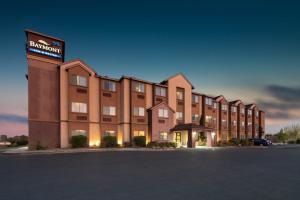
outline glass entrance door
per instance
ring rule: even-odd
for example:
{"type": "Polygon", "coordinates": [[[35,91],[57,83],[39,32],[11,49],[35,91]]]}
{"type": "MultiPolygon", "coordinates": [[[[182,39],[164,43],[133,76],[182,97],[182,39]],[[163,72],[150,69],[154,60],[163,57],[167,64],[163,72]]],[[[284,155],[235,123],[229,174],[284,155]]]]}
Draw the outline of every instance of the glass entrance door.
{"type": "Polygon", "coordinates": [[[181,132],[175,132],[175,142],[177,143],[181,143],[181,132]]]}

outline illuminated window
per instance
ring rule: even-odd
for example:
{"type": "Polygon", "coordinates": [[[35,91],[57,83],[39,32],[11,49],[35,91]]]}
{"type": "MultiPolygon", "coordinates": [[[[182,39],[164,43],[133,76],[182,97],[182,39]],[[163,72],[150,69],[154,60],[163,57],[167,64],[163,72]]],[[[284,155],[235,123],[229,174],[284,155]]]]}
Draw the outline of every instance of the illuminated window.
{"type": "Polygon", "coordinates": [[[252,114],[252,110],[248,110],[248,112],[247,112],[250,117],[252,114]]]}
{"type": "Polygon", "coordinates": [[[143,131],[134,131],[134,136],[145,136],[145,132],[143,131]]]}
{"type": "Polygon", "coordinates": [[[176,119],[179,120],[183,120],[183,113],[181,112],[176,112],[176,119]]]}
{"type": "Polygon", "coordinates": [[[216,109],[217,109],[217,103],[215,101],[213,104],[213,108],[216,109]]]}
{"type": "Polygon", "coordinates": [[[197,121],[199,119],[199,115],[198,114],[194,114],[193,116],[192,114],[192,121],[197,121]]]}
{"type": "Polygon", "coordinates": [[[103,106],[103,115],[115,116],[116,114],[116,107],[112,106],[103,106]]]}
{"type": "Polygon", "coordinates": [[[87,104],[85,103],[72,102],[72,112],[81,113],[87,113],[87,104]]]}
{"type": "Polygon", "coordinates": [[[145,91],[145,85],[142,83],[137,82],[133,82],[133,85],[134,91],[144,93],[145,91]]]}
{"type": "Polygon", "coordinates": [[[168,133],[166,132],[160,132],[160,140],[168,140],[168,133]]]}
{"type": "Polygon", "coordinates": [[[134,107],[134,116],[144,116],[144,108],[142,107],[134,107]]]}
{"type": "Polygon", "coordinates": [[[83,76],[77,75],[72,75],[71,78],[71,84],[74,85],[86,87],[87,85],[87,78],[83,76]]]}
{"type": "Polygon", "coordinates": [[[245,122],[242,121],[241,124],[243,128],[245,126],[245,122]]]}
{"type": "Polygon", "coordinates": [[[156,87],[155,89],[155,93],[157,96],[161,96],[166,97],[166,88],[160,87],[156,87]]]}
{"type": "Polygon", "coordinates": [[[211,123],[212,121],[212,116],[206,116],[205,119],[205,123],[211,123]]]}
{"type": "Polygon", "coordinates": [[[166,109],[158,109],[158,116],[162,118],[168,118],[168,110],[166,109]]]}
{"type": "Polygon", "coordinates": [[[103,80],[103,89],[105,90],[112,91],[116,91],[116,83],[112,81],[107,80],[103,80]]]}
{"type": "Polygon", "coordinates": [[[233,120],[232,123],[233,126],[236,126],[237,124],[236,120],[233,120]]]}
{"type": "Polygon", "coordinates": [[[103,136],[116,136],[116,131],[108,130],[107,130],[103,132],[103,136]]]}
{"type": "Polygon", "coordinates": [[[259,112],[257,110],[256,112],[256,117],[260,116],[259,115],[259,112]]]}
{"type": "Polygon", "coordinates": [[[71,136],[73,136],[82,135],[87,136],[87,131],[85,130],[71,130],[71,136]]]}
{"type": "Polygon", "coordinates": [[[241,108],[240,113],[242,114],[246,113],[245,112],[244,108],[241,108]]]}
{"type": "Polygon", "coordinates": [[[192,95],[192,103],[198,103],[199,101],[199,96],[197,95],[192,95]]]}
{"type": "Polygon", "coordinates": [[[252,126],[252,122],[248,122],[248,126],[252,126]]]}
{"type": "Polygon", "coordinates": [[[183,89],[179,88],[177,88],[176,94],[177,100],[183,100],[184,96],[183,98],[184,94],[183,89]]]}

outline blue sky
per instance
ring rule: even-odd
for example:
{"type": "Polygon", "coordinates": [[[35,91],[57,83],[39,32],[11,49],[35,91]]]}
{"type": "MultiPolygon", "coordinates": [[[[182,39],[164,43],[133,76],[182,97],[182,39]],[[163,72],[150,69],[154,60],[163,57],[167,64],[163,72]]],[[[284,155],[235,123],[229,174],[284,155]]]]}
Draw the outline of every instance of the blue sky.
{"type": "Polygon", "coordinates": [[[260,107],[267,111],[267,132],[276,132],[280,127],[300,121],[300,83],[299,79],[300,69],[300,4],[296,1],[108,1],[86,1],[82,3],[29,1],[23,2],[11,1],[7,3],[2,3],[0,8],[1,40],[0,54],[1,64],[0,71],[1,75],[0,84],[1,97],[0,102],[0,134],[18,134],[27,133],[26,117],[27,113],[27,83],[24,75],[27,71],[27,65],[25,55],[25,38],[24,29],[30,29],[58,37],[66,40],[66,60],[74,58],[80,58],[90,65],[100,74],[116,77],[123,75],[130,75],[158,82],[178,72],[183,72],[195,86],[198,92],[216,95],[223,94],[231,100],[239,98],[248,103],[257,102],[260,107]]]}

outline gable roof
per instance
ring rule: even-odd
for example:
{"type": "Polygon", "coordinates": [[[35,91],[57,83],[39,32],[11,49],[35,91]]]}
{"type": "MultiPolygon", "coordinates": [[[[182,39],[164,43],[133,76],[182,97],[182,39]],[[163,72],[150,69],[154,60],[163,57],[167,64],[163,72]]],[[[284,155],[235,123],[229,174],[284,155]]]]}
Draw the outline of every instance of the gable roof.
{"type": "Polygon", "coordinates": [[[240,100],[237,100],[229,102],[231,105],[237,106],[241,104],[245,104],[240,100]]]}
{"type": "Polygon", "coordinates": [[[213,98],[213,99],[217,101],[218,102],[224,99],[227,103],[227,99],[222,95],[220,95],[213,98]]]}
{"type": "Polygon", "coordinates": [[[80,59],[74,59],[69,61],[68,61],[61,64],[60,66],[66,66],[66,69],[69,69],[76,66],[76,65],[80,65],[82,67],[87,71],[91,73],[95,73],[93,74],[97,75],[97,73],[93,68],[88,65],[83,61],[80,59]]]}
{"type": "Polygon", "coordinates": [[[174,75],[169,77],[161,82],[161,84],[166,84],[168,81],[169,80],[177,76],[182,76],[192,87],[193,90],[194,88],[194,87],[190,81],[188,80],[184,74],[180,72],[181,73],[178,73],[174,75]]]}
{"type": "Polygon", "coordinates": [[[153,110],[160,106],[160,105],[164,105],[170,109],[174,114],[175,112],[168,104],[164,102],[160,102],[160,103],[154,106],[153,106],[147,110],[153,110]]]}
{"type": "Polygon", "coordinates": [[[258,106],[254,103],[246,105],[246,108],[249,109],[253,109],[253,108],[258,106]]]}

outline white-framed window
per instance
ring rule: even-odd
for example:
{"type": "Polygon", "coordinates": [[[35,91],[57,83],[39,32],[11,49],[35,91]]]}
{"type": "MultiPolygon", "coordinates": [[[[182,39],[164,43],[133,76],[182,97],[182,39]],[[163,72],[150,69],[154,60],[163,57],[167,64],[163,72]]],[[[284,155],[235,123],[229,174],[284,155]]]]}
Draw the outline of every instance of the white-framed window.
{"type": "Polygon", "coordinates": [[[158,109],[158,117],[164,118],[168,118],[168,109],[158,109]]]}
{"type": "Polygon", "coordinates": [[[143,131],[134,131],[134,136],[145,136],[145,132],[143,131]]]}
{"type": "Polygon", "coordinates": [[[103,133],[103,137],[106,136],[116,136],[116,131],[109,130],[105,130],[103,133]]]}
{"type": "Polygon", "coordinates": [[[199,101],[199,96],[197,95],[192,95],[192,103],[198,103],[199,101]]]}
{"type": "Polygon", "coordinates": [[[87,131],[85,130],[71,130],[71,136],[73,136],[82,135],[87,136],[87,131]]]}
{"type": "Polygon", "coordinates": [[[243,127],[245,126],[245,122],[243,120],[241,123],[242,128],[243,127]]]}
{"type": "Polygon", "coordinates": [[[241,108],[240,111],[241,114],[244,114],[245,112],[244,108],[241,108]]]}
{"type": "Polygon", "coordinates": [[[177,88],[176,95],[177,100],[183,100],[184,98],[184,94],[183,89],[179,88],[177,88]]]}
{"type": "Polygon", "coordinates": [[[237,107],[236,106],[232,106],[231,109],[232,112],[235,113],[237,112],[237,107]]]}
{"type": "Polygon", "coordinates": [[[166,88],[160,87],[155,87],[155,93],[157,96],[161,96],[166,97],[166,88]]]}
{"type": "Polygon", "coordinates": [[[115,116],[116,114],[116,107],[112,106],[103,106],[103,115],[115,116]]]}
{"type": "Polygon", "coordinates": [[[145,91],[145,84],[138,82],[133,82],[133,85],[134,91],[142,93],[146,92],[145,91]]]}
{"type": "Polygon", "coordinates": [[[215,101],[213,104],[213,108],[216,109],[217,109],[217,103],[215,101]]]}
{"type": "Polygon", "coordinates": [[[85,76],[77,75],[71,75],[71,84],[74,85],[80,86],[87,87],[87,78],[85,76]]]}
{"type": "Polygon", "coordinates": [[[247,114],[250,116],[252,115],[252,110],[248,110],[247,114]]]}
{"type": "Polygon", "coordinates": [[[166,132],[160,132],[160,140],[168,140],[168,133],[166,132]]]}
{"type": "Polygon", "coordinates": [[[143,107],[134,107],[134,116],[144,116],[145,112],[144,114],[145,110],[143,107]]]}
{"type": "Polygon", "coordinates": [[[86,103],[72,102],[72,109],[71,107],[72,112],[81,113],[87,113],[87,105],[86,103]]]}
{"type": "Polygon", "coordinates": [[[103,87],[101,87],[105,90],[112,91],[116,91],[116,83],[114,81],[104,80],[103,80],[102,84],[103,82],[103,87]]]}
{"type": "Polygon", "coordinates": [[[205,100],[205,104],[211,106],[213,102],[212,99],[213,98],[210,98],[206,97],[205,100]]]}
{"type": "Polygon", "coordinates": [[[192,117],[192,121],[196,121],[199,120],[199,115],[197,114],[193,114],[192,117]]]}
{"type": "Polygon", "coordinates": [[[256,111],[256,117],[259,117],[259,113],[260,112],[256,111]]]}
{"type": "Polygon", "coordinates": [[[179,120],[183,120],[183,113],[181,112],[176,112],[176,119],[179,120]]]}
{"type": "Polygon", "coordinates": [[[248,122],[248,126],[252,126],[252,122],[248,122]]]}
{"type": "Polygon", "coordinates": [[[227,105],[223,104],[221,106],[222,111],[227,111],[227,105]]]}

